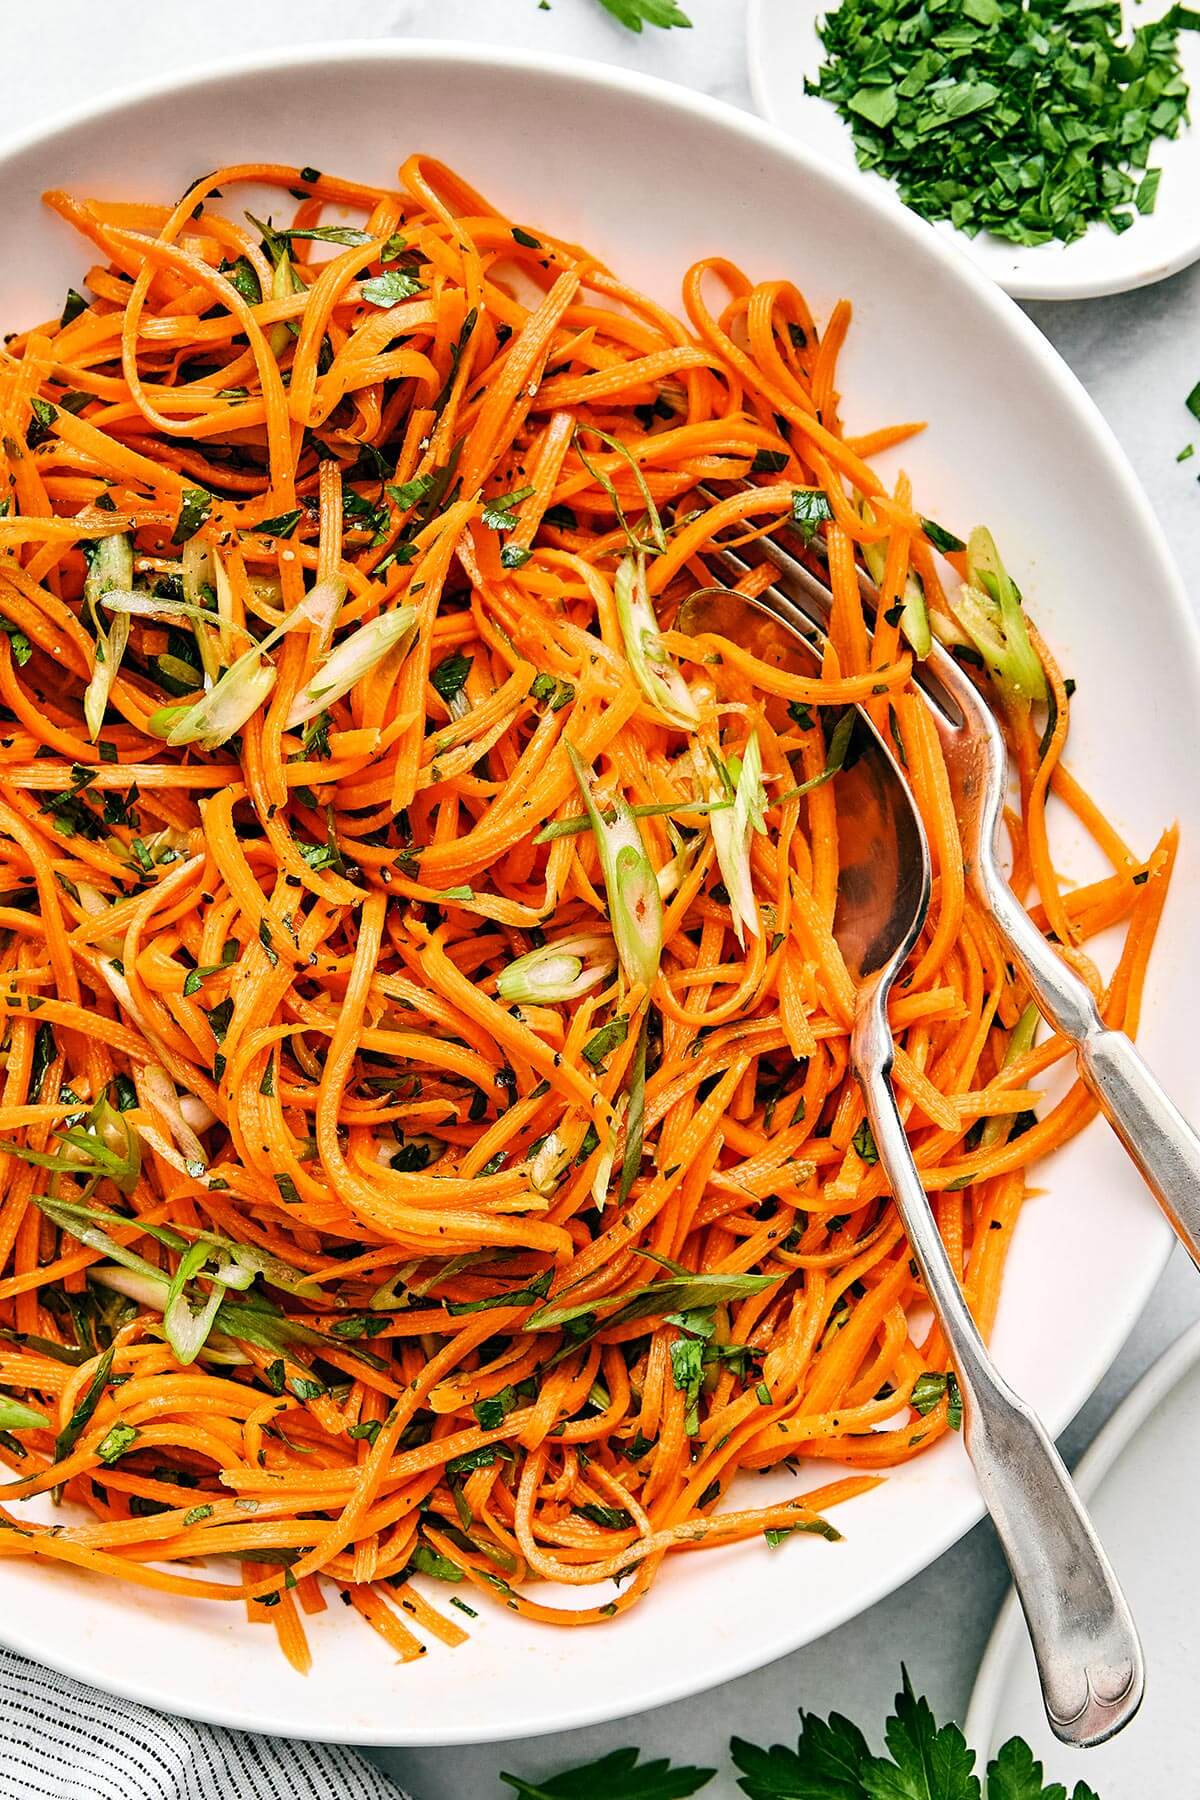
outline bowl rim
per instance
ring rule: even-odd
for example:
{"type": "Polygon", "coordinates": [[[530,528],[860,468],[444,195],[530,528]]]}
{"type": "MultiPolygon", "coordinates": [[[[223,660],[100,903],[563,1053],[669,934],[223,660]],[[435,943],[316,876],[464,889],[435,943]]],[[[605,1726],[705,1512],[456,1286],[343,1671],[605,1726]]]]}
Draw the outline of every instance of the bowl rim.
{"type": "MultiPolygon", "coordinates": [[[[1188,661],[1188,680],[1200,696],[1200,628],[1162,528],[1116,435],[1073,371],[1012,298],[924,220],[866,187],[854,171],[842,170],[769,122],[735,105],[659,77],[578,56],[422,37],[373,39],[358,37],[255,50],[135,82],[60,112],[14,137],[0,139],[0,185],[14,161],[78,129],[175,95],[216,87],[227,81],[317,67],[348,70],[379,62],[504,69],[622,96],[630,94],[785,157],[798,171],[838,190],[866,217],[909,240],[1022,345],[1039,372],[1070,410],[1075,426],[1098,446],[1122,490],[1125,503],[1157,557],[1150,571],[1188,661]]],[[[563,1732],[656,1708],[747,1674],[837,1628],[895,1591],[939,1558],[985,1515],[977,1493],[968,1508],[940,1524],[918,1548],[900,1555],[890,1569],[814,1635],[800,1627],[787,1643],[720,1653],[706,1682],[672,1674],[669,1658],[655,1687],[630,1697],[619,1714],[610,1703],[582,1700],[556,1718],[517,1719],[481,1737],[470,1721],[430,1739],[396,1721],[371,1728],[356,1727],[350,1739],[315,1717],[303,1727],[265,1712],[196,1702],[147,1680],[104,1679],[86,1657],[55,1651],[50,1665],[75,1678],[161,1710],[239,1730],[319,1741],[383,1746],[462,1745],[563,1732]]],[[[1080,1347],[1081,1376],[1066,1416],[1048,1420],[1054,1435],[1065,1428],[1094,1390],[1144,1307],[1165,1266],[1174,1239],[1165,1219],[1147,1207],[1145,1276],[1129,1290],[1131,1303],[1119,1342],[1080,1347]]],[[[44,1663],[47,1650],[14,1629],[10,1617],[0,1615],[0,1643],[44,1663]]]]}

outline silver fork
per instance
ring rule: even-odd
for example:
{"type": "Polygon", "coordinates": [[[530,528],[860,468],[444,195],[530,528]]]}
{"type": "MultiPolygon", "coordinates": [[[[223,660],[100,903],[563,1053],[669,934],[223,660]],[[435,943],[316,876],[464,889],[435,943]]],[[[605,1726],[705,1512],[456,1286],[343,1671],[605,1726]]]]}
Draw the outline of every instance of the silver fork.
{"type": "MultiPolygon", "coordinates": [[[[1197,1266],[1200,1262],[1200,1138],[1165,1092],[1127,1034],[1105,1025],[1090,989],[1041,934],[1014,893],[1001,869],[998,852],[1007,780],[1007,750],[995,716],[952,656],[935,641],[927,658],[914,664],[914,681],[927,703],[940,739],[960,829],[966,876],[975,896],[993,920],[1044,1018],[1074,1045],[1080,1074],[1197,1266]]],[[[735,552],[719,546],[715,554],[727,573],[740,575],[761,556],[777,570],[776,586],[819,631],[828,623],[832,592],[802,563],[770,538],[759,538],[735,552]]],[[[878,590],[861,569],[858,582],[869,609],[877,604],[878,590]]]]}
{"type": "MultiPolygon", "coordinates": [[[[832,932],[856,990],[849,1062],[861,1089],[878,1156],[962,1385],[964,1441],[1025,1611],[1048,1718],[1055,1733],[1071,1745],[1093,1745],[1122,1728],[1137,1710],[1143,1691],[1143,1659],[1129,1608],[1057,1452],[1037,1416],[999,1375],[970,1313],[922,1184],[889,1080],[895,1051],[887,1012],[889,993],[924,925],[930,899],[930,863],[925,833],[914,799],[896,760],[861,707],[851,757],[833,787],[841,870],[832,932]]],[[[765,662],[810,676],[819,672],[819,653],[810,641],[820,636],[778,590],[753,600],[723,587],[694,592],[679,608],[677,629],[690,635],[710,634],[744,646],[765,662]]]]}

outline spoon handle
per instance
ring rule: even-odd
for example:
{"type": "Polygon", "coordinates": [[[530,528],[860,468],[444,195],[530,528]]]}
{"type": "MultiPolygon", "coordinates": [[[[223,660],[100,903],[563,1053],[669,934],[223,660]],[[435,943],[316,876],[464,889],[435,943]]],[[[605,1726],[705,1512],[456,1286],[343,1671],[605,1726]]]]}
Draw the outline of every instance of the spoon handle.
{"type": "Polygon", "coordinates": [[[1064,1743],[1091,1746],[1119,1731],[1136,1712],[1143,1695],[1144,1669],[1140,1644],[1128,1605],[1064,1465],[1039,1419],[998,1374],[965,1302],[913,1158],[889,1078],[894,1051],[881,985],[869,983],[860,992],[851,1053],[876,1148],[952,1357],[963,1395],[965,1445],[1006,1557],[1026,1616],[1050,1727],[1064,1743]]]}
{"type": "Polygon", "coordinates": [[[1008,944],[1043,1016],[1075,1045],[1080,1074],[1135,1163],[1195,1263],[1200,1267],[1200,1138],[1165,1092],[1126,1033],[1106,1027],[1088,987],[1037,930],[991,859],[981,859],[975,880],[983,887],[982,897],[1008,944]]]}

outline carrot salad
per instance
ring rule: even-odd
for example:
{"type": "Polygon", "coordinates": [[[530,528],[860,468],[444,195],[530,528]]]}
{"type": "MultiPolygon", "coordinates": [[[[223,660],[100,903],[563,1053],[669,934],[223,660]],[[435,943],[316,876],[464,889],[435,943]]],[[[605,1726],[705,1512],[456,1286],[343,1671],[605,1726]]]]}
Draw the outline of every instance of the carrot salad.
{"type": "Polygon", "coordinates": [[[464,1634],[408,1578],[439,1576],[462,1614],[491,1602],[562,1626],[604,1622],[642,1599],[668,1555],[749,1539],[839,1535],[826,1515],[957,1425],[961,1403],[846,1067],[854,991],[831,931],[839,881],[835,791],[855,704],[865,705],[906,770],[933,848],[934,904],[892,1008],[900,1105],[948,1250],[987,1332],[1032,1163],[1082,1129],[1096,1109],[1080,1087],[1035,1111],[1064,1040],[1036,1041],[1029,997],[969,894],[940,747],[911,675],[935,635],[969,665],[1004,721],[1021,790],[1009,824],[1017,890],[1097,993],[1109,1023],[1133,1031],[1175,841],[1135,855],[1061,765],[1070,696],[986,530],[959,539],[871,466],[918,425],[845,434],[836,369],[851,310],[842,302],[820,328],[787,278],[754,279],[717,256],[686,272],[679,317],[632,289],[584,249],[502,215],[446,166],[414,155],[388,190],[293,166],[232,166],[197,181],[176,205],[45,196],[91,249],[60,316],[9,338],[0,358],[0,1355],[1,1552],[248,1609],[306,1669],[305,1624],[334,1584],[403,1660],[464,1634]],[[830,644],[810,678],[673,627],[681,599],[724,578],[713,552],[774,531],[832,587],[830,644]],[[1046,833],[1051,793],[1083,822],[1111,870],[1082,888],[1059,882],[1046,833]],[[1103,981],[1083,944],[1116,924],[1125,947],[1103,981]],[[859,568],[881,589],[876,616],[864,618],[859,568]]]}

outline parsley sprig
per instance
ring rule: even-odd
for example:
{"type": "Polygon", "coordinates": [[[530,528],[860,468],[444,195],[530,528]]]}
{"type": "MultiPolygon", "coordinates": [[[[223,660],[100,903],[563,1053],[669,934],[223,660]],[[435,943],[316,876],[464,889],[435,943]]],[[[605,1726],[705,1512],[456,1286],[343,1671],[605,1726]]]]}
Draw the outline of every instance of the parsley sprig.
{"type": "Polygon", "coordinates": [[[825,64],[806,90],[832,102],[853,133],[859,164],[895,181],[903,201],[927,219],[945,219],[972,235],[985,230],[1022,245],[1075,240],[1095,220],[1123,232],[1155,205],[1160,171],[1146,166],[1156,137],[1174,137],[1186,120],[1188,92],[1177,54],[1177,31],[1200,28],[1200,12],[1178,4],[1122,41],[1121,8],[1111,0],[940,0],[846,0],[822,22],[825,64]]]}
{"type": "Polygon", "coordinates": [[[667,29],[672,27],[689,28],[692,22],[674,0],[601,0],[601,5],[620,22],[636,33],[640,33],[645,25],[667,29]]]}
{"type": "MultiPolygon", "coordinates": [[[[1099,1800],[1093,1789],[1081,1780],[1070,1792],[1059,1782],[1044,1783],[1042,1767],[1027,1744],[1017,1737],[1007,1741],[988,1765],[983,1782],[974,1771],[976,1759],[957,1724],[938,1725],[927,1701],[916,1696],[905,1671],[885,1731],[886,1755],[875,1755],[858,1726],[835,1712],[825,1719],[801,1712],[801,1730],[795,1749],[781,1744],[763,1748],[734,1737],[730,1748],[741,1792],[751,1800],[1099,1800]]],[[[636,1750],[614,1750],[596,1762],[535,1783],[505,1773],[500,1776],[522,1800],[684,1800],[710,1786],[716,1771],[658,1761],[642,1762],[636,1750]]]]}

